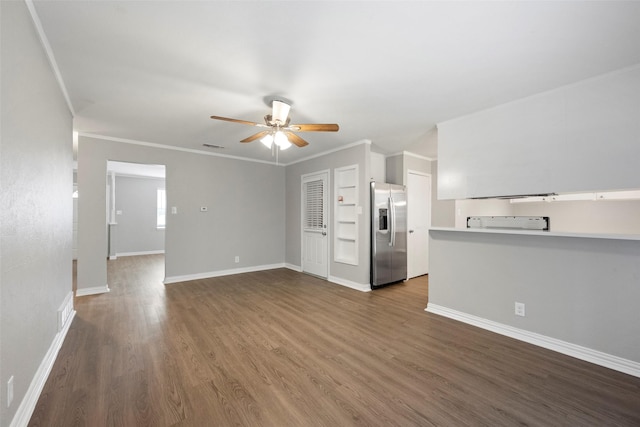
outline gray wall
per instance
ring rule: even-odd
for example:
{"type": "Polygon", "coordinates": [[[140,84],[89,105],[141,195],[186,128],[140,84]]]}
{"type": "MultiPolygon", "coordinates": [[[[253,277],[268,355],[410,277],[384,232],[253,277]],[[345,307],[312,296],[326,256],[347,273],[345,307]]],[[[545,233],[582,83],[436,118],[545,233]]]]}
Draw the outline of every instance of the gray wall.
{"type": "Polygon", "coordinates": [[[402,154],[399,154],[394,156],[390,156],[386,158],[386,178],[385,182],[392,184],[404,185],[403,163],[404,157],[402,154]]]}
{"type": "Polygon", "coordinates": [[[429,174],[433,173],[431,167],[432,165],[431,161],[424,158],[413,155],[409,153],[404,153],[403,170],[403,184],[407,186],[407,182],[406,182],[409,171],[414,171],[429,174]]]}
{"type": "Polygon", "coordinates": [[[597,200],[595,201],[577,201],[539,202],[511,204],[511,215],[536,216],[550,216],[551,231],[585,233],[626,234],[640,234],[640,201],[634,200],[615,201],[611,200],[597,200]]]}
{"type": "Polygon", "coordinates": [[[438,162],[433,160],[431,164],[432,178],[432,186],[431,225],[434,227],[455,227],[456,204],[455,200],[439,200],[437,191],[438,185],[438,162]]]}
{"type": "Polygon", "coordinates": [[[177,215],[168,214],[165,243],[165,274],[167,278],[213,273],[226,270],[284,263],[285,172],[283,167],[275,165],[104,140],[80,135],[78,151],[79,221],[78,262],[78,288],[99,288],[107,285],[106,266],[106,251],[107,245],[105,183],[107,160],[166,165],[167,208],[177,207],[177,215]],[[200,206],[208,206],[208,212],[200,212],[200,206]],[[240,263],[233,262],[236,255],[240,257],[240,263]]]}
{"type": "MultiPolygon", "coordinates": [[[[285,259],[287,263],[301,268],[301,176],[307,174],[324,170],[330,170],[330,181],[329,214],[331,221],[328,226],[333,228],[334,206],[334,169],[358,163],[359,173],[359,202],[362,207],[362,214],[359,218],[359,254],[357,266],[334,262],[333,242],[330,243],[329,275],[360,284],[369,284],[370,259],[369,204],[370,200],[369,189],[369,178],[370,144],[364,143],[343,150],[305,161],[286,166],[286,250],[285,259]]],[[[333,237],[333,230],[330,230],[330,236],[333,237]]]]}
{"type": "Polygon", "coordinates": [[[640,276],[640,241],[535,235],[489,233],[462,231],[432,231],[430,245],[429,304],[434,304],[496,322],[592,349],[640,363],[640,348],[637,343],[640,332],[640,313],[637,308],[640,295],[638,280],[640,276]],[[515,301],[526,304],[526,318],[513,315],[515,301]]]}
{"type": "Polygon", "coordinates": [[[456,200],[440,200],[437,193],[438,183],[438,162],[435,160],[431,161],[406,153],[393,156],[387,157],[387,182],[397,184],[406,185],[406,178],[409,170],[426,173],[431,175],[432,182],[431,203],[431,225],[434,227],[454,227],[456,224],[456,200]]]}
{"type": "Polygon", "coordinates": [[[120,176],[116,176],[115,183],[115,210],[122,213],[115,216],[117,223],[115,227],[116,232],[115,249],[116,255],[133,254],[164,251],[165,229],[157,229],[157,190],[165,188],[165,180],[155,178],[120,176]]]}
{"type": "Polygon", "coordinates": [[[370,165],[370,180],[380,182],[386,182],[386,159],[384,154],[373,152],[371,152],[370,165]]]}
{"type": "Polygon", "coordinates": [[[386,158],[386,182],[392,184],[407,185],[407,179],[409,171],[419,172],[427,174],[432,174],[432,162],[426,158],[407,152],[403,152],[403,153],[386,158]]]}
{"type": "Polygon", "coordinates": [[[481,200],[459,200],[455,201],[455,227],[460,228],[467,228],[467,218],[471,216],[513,216],[512,205],[509,200],[495,199],[483,199],[481,200]]]}
{"type": "Polygon", "coordinates": [[[24,2],[1,1],[0,5],[1,51],[1,92],[0,198],[1,202],[0,225],[0,425],[9,426],[32,380],[57,334],[57,311],[72,288],[72,179],[73,165],[72,142],[72,118],[41,45],[24,2]],[[7,407],[7,380],[14,375],[14,398],[11,406],[7,407]]]}

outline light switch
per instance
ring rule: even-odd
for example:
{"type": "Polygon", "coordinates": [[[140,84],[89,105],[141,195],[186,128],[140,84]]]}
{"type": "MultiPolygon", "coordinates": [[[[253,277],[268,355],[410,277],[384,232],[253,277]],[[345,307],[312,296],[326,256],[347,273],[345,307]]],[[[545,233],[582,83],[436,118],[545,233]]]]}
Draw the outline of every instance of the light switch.
{"type": "Polygon", "coordinates": [[[208,210],[209,209],[205,206],[201,206],[203,207],[200,207],[200,211],[203,212],[207,212],[208,210]]]}
{"type": "Polygon", "coordinates": [[[171,206],[171,214],[177,214],[177,207],[173,206],[172,208],[171,206]]]}
{"type": "Polygon", "coordinates": [[[122,210],[116,210],[116,215],[122,215],[122,210]]]}

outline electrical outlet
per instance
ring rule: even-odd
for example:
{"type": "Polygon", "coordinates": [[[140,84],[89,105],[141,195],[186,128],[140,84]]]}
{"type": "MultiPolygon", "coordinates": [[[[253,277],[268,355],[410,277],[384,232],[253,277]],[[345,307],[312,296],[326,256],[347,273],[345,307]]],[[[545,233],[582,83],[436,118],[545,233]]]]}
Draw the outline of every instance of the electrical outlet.
{"type": "Polygon", "coordinates": [[[15,377],[11,376],[8,381],[7,384],[7,407],[10,407],[11,403],[12,403],[14,391],[13,388],[14,378],[15,377]]]}
{"type": "Polygon", "coordinates": [[[239,263],[240,261],[240,260],[239,256],[235,256],[235,263],[239,263]]]}
{"type": "Polygon", "coordinates": [[[515,315],[525,317],[525,304],[523,303],[515,302],[515,315]]]}

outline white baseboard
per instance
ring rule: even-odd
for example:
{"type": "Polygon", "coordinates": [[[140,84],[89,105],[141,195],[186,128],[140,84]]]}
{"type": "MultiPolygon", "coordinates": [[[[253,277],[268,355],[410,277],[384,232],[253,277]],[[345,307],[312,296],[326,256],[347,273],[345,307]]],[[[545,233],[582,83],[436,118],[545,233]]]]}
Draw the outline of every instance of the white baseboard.
{"type": "Polygon", "coordinates": [[[110,290],[107,283],[107,285],[96,287],[85,288],[81,288],[76,290],[76,297],[77,297],[100,294],[110,292],[110,290]]]}
{"type": "MultiPolygon", "coordinates": [[[[354,289],[363,292],[367,292],[371,291],[370,284],[363,284],[351,281],[341,278],[334,276],[329,275],[327,279],[330,282],[354,289]]],[[[295,265],[286,263],[285,266],[287,268],[302,273],[303,271],[302,267],[295,265]]]]}
{"type": "Polygon", "coordinates": [[[302,267],[297,265],[286,263],[285,264],[285,268],[298,272],[302,272],[302,267]]]}
{"type": "MultiPolygon", "coordinates": [[[[287,268],[298,272],[302,272],[302,267],[282,262],[281,264],[274,264],[248,267],[193,274],[187,275],[166,277],[162,283],[167,284],[210,278],[236,274],[268,270],[279,268],[287,268]]],[[[364,292],[369,292],[371,289],[369,284],[362,284],[345,279],[333,276],[329,276],[327,280],[334,283],[364,292]]]]}
{"type": "MultiPolygon", "coordinates": [[[[129,252],[117,253],[116,254],[114,258],[115,259],[119,258],[117,257],[137,256],[148,255],[163,254],[166,252],[163,250],[154,250],[152,251],[129,252]]],[[[112,257],[109,258],[112,259],[112,257]]]]}
{"type": "Polygon", "coordinates": [[[429,302],[425,311],[436,314],[516,339],[586,361],[592,363],[637,377],[640,377],[640,363],[578,345],[496,322],[434,304],[429,302]]]}
{"type": "Polygon", "coordinates": [[[370,292],[371,290],[370,284],[363,284],[355,282],[349,280],[334,276],[329,276],[328,279],[330,282],[354,289],[363,292],[370,292]]]}
{"type": "Polygon", "coordinates": [[[48,377],[54,364],[59,351],[63,343],[76,312],[72,309],[68,310],[69,300],[72,308],[74,299],[67,296],[61,308],[63,312],[67,313],[65,322],[60,330],[55,336],[45,356],[37,370],[25,395],[21,402],[9,427],[26,427],[29,422],[48,377]]]}
{"type": "Polygon", "coordinates": [[[274,264],[257,266],[245,267],[235,269],[231,269],[200,273],[187,275],[166,277],[162,283],[167,284],[210,278],[252,272],[275,269],[285,267],[285,263],[280,263],[278,264],[274,264]]]}

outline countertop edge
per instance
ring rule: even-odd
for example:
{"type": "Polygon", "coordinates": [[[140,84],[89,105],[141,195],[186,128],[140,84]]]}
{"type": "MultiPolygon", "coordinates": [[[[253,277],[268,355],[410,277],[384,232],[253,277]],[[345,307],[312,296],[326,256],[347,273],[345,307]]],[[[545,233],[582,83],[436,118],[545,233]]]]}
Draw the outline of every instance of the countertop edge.
{"type": "Polygon", "coordinates": [[[477,233],[502,234],[537,236],[559,237],[582,238],[609,239],[618,240],[625,240],[640,241],[640,235],[634,234],[616,234],[594,233],[582,233],[560,232],[534,230],[506,229],[471,228],[441,227],[430,227],[428,231],[441,231],[454,232],[477,233]]]}

